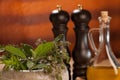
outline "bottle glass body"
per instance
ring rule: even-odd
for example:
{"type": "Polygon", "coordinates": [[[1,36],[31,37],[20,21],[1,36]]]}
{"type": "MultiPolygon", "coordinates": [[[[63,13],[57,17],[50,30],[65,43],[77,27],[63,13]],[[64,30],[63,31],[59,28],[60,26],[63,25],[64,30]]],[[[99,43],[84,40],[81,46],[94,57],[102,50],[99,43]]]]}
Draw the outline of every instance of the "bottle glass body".
{"type": "Polygon", "coordinates": [[[120,79],[120,77],[118,75],[120,75],[119,72],[120,74],[119,66],[120,68],[120,64],[118,60],[114,54],[114,52],[112,50],[110,43],[110,30],[109,30],[111,17],[107,16],[109,17],[105,20],[102,19],[102,17],[97,18],[99,19],[99,21],[100,27],[98,28],[94,28],[90,30],[88,36],[89,36],[89,40],[91,45],[91,47],[93,50],[95,54],[95,57],[91,60],[92,66],[89,67],[87,73],[88,80],[116,80],[120,79]],[[98,37],[98,39],[94,39],[97,38],[96,35],[100,35],[98,37]],[[117,74],[117,78],[115,78],[115,77],[117,74]],[[93,76],[98,76],[96,77],[91,77],[93,76]],[[113,75],[112,76],[112,77],[109,76],[113,75]],[[95,35],[92,34],[94,33],[95,35]],[[97,73],[99,74],[96,74],[97,73]]]}

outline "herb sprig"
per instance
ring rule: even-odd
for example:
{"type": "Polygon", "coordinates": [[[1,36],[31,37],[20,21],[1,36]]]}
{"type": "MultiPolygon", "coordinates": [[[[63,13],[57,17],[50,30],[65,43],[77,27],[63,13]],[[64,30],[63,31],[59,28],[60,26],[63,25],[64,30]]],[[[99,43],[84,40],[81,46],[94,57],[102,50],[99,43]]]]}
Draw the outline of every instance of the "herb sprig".
{"type": "Polygon", "coordinates": [[[64,42],[60,40],[63,38],[63,35],[59,35],[54,41],[46,42],[44,42],[44,41],[39,44],[36,48],[34,48],[30,45],[26,44],[22,44],[19,46],[11,45],[1,46],[0,48],[0,52],[4,52],[4,54],[1,59],[2,63],[5,64],[4,70],[17,70],[15,71],[24,70],[42,70],[43,72],[48,74],[51,73],[56,76],[57,80],[62,80],[61,76],[60,76],[63,69],[65,69],[65,66],[64,61],[69,62],[69,59],[67,51],[65,47],[68,46],[69,43],[64,41],[64,42]]]}

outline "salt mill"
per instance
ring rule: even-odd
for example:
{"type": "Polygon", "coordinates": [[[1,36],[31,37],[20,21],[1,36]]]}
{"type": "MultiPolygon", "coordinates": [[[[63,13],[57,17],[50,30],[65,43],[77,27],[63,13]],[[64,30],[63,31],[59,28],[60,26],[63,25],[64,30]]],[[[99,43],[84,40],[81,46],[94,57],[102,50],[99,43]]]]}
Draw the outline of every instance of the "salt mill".
{"type": "Polygon", "coordinates": [[[78,5],[78,9],[75,9],[71,15],[71,18],[74,23],[75,27],[74,28],[76,39],[75,45],[73,50],[72,55],[74,61],[73,68],[74,66],[73,71],[73,80],[82,80],[80,79],[84,80],[87,80],[86,75],[87,67],[89,64],[89,62],[92,56],[91,54],[91,50],[88,42],[88,34],[89,28],[88,24],[91,19],[91,14],[88,10],[82,9],[82,6],[80,5],[78,5]]]}
{"type": "MultiPolygon", "coordinates": [[[[52,13],[51,13],[49,18],[53,26],[52,30],[54,35],[54,38],[58,36],[59,34],[63,34],[63,38],[62,41],[66,41],[66,37],[68,29],[67,24],[69,20],[70,17],[69,16],[68,12],[64,10],[62,10],[60,5],[57,5],[57,9],[52,11],[52,13]]],[[[70,71],[70,65],[66,63],[65,63],[68,69],[69,75],[69,80],[71,80],[70,71]]],[[[68,54],[70,57],[70,52],[67,46],[66,48],[69,54],[68,54]]]]}

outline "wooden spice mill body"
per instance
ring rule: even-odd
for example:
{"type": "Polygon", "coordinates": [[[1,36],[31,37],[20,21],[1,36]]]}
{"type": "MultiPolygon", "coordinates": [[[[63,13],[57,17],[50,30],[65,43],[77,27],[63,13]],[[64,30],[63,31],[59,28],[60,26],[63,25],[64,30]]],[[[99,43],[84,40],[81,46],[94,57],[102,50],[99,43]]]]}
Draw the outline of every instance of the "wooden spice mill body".
{"type": "Polygon", "coordinates": [[[73,80],[76,80],[81,78],[86,80],[86,74],[87,66],[89,65],[89,61],[90,61],[92,54],[91,56],[91,52],[88,41],[88,34],[89,28],[88,24],[91,18],[91,16],[90,12],[81,8],[77,9],[79,10],[74,10],[71,16],[72,21],[73,21],[75,26],[74,28],[76,39],[75,45],[73,50],[72,55],[74,61],[73,68],[74,66],[73,71],[73,80]]]}
{"type": "MultiPolygon", "coordinates": [[[[61,6],[58,6],[58,9],[54,10],[53,11],[50,15],[50,20],[53,26],[52,30],[54,35],[54,38],[61,34],[63,34],[63,38],[62,41],[66,41],[66,37],[68,29],[67,24],[69,20],[69,15],[67,11],[61,10],[61,6]]],[[[71,80],[70,69],[70,65],[67,63],[65,63],[68,69],[69,75],[69,80],[71,80]]],[[[67,51],[69,54],[68,55],[70,56],[70,52],[67,46],[65,46],[67,50],[67,51]]]]}

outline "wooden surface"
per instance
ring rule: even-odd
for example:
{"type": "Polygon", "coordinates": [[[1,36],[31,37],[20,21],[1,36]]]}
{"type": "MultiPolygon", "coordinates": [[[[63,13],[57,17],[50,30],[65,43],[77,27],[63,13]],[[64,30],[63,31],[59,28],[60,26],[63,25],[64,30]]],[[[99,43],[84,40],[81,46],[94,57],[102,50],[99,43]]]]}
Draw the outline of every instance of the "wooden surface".
{"type": "MultiPolygon", "coordinates": [[[[40,38],[48,40],[52,40],[53,38],[53,34],[51,30],[52,28],[52,26],[49,20],[49,15],[52,11],[52,10],[56,9],[56,5],[58,4],[62,5],[63,9],[69,12],[70,15],[74,9],[76,9],[78,4],[82,4],[83,5],[85,9],[89,10],[92,14],[92,19],[90,23],[90,27],[92,28],[94,27],[98,27],[99,24],[98,23],[97,17],[100,15],[100,11],[103,10],[107,10],[109,11],[109,15],[112,17],[111,24],[111,40],[112,46],[114,50],[116,53],[120,53],[120,31],[120,0],[80,0],[0,0],[0,44],[6,44],[13,43],[11,44],[28,43],[34,45],[34,43],[36,40],[36,39],[40,38]]],[[[71,20],[70,20],[68,24],[69,29],[68,34],[68,39],[72,44],[70,47],[71,52],[74,45],[75,39],[73,28],[74,26],[71,20]]]]}

